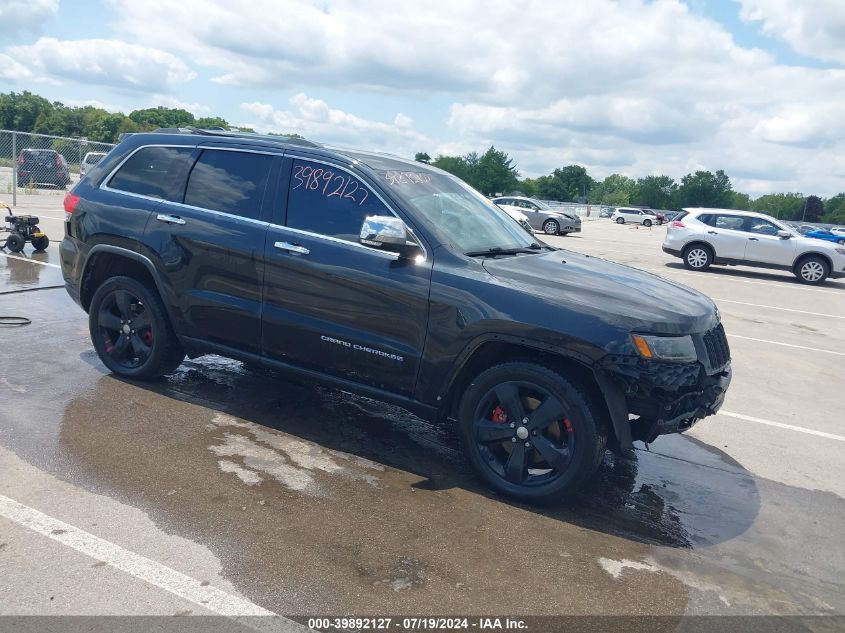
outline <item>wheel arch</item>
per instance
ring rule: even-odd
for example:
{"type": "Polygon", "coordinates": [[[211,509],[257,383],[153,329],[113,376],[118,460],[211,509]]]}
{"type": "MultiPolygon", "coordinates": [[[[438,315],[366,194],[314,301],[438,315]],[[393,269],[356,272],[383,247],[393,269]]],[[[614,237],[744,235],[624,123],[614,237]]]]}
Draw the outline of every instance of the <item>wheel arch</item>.
{"type": "Polygon", "coordinates": [[[582,387],[598,410],[598,416],[606,424],[609,440],[617,443],[623,449],[631,449],[631,434],[626,401],[622,389],[589,358],[572,350],[558,348],[539,342],[508,335],[488,335],[480,337],[468,345],[455,361],[446,381],[439,411],[440,419],[456,418],[461,396],[473,379],[486,369],[502,362],[521,361],[539,364],[559,372],[566,378],[582,387]]]}
{"type": "Polygon", "coordinates": [[[794,274],[797,274],[799,268],[803,261],[810,257],[818,257],[822,259],[826,262],[829,271],[833,271],[834,267],[833,262],[831,257],[824,253],[816,251],[808,251],[797,256],[793,263],[792,270],[794,274]]]}
{"type": "Polygon", "coordinates": [[[142,254],[122,247],[106,244],[98,244],[91,249],[86,258],[81,277],[80,288],[80,304],[87,313],[96,289],[108,278],[120,275],[126,275],[150,284],[159,294],[170,322],[174,329],[178,322],[174,313],[173,308],[165,298],[164,285],[162,280],[152,261],[142,254]]]}
{"type": "Polygon", "coordinates": [[[700,239],[696,239],[687,243],[683,246],[681,250],[682,256],[691,248],[698,246],[706,249],[710,252],[711,256],[715,259],[716,255],[715,249],[712,244],[704,240],[700,239]]]}

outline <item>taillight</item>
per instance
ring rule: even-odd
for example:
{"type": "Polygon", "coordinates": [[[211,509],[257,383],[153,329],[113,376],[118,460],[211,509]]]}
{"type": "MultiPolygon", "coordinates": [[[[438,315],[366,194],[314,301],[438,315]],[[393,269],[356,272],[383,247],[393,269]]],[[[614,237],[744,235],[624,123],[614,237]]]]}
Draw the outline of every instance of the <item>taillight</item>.
{"type": "Polygon", "coordinates": [[[56,167],[61,169],[62,167],[62,163],[61,158],[59,154],[57,154],[55,158],[55,161],[56,167]]]}
{"type": "Polygon", "coordinates": [[[80,196],[76,195],[69,191],[64,198],[64,209],[67,214],[72,214],[74,211],[80,199],[80,196]]]}
{"type": "Polygon", "coordinates": [[[676,220],[671,223],[672,228],[685,228],[685,226],[683,222],[679,220],[676,220]]]}
{"type": "Polygon", "coordinates": [[[24,158],[23,153],[21,153],[18,158],[18,164],[21,166],[23,166],[25,161],[24,158]]]}

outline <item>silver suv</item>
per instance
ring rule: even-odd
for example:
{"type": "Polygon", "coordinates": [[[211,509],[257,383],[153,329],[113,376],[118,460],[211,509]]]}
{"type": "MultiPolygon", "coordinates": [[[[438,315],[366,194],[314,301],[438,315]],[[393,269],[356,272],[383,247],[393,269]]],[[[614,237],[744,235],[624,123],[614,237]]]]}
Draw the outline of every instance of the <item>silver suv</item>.
{"type": "Polygon", "coordinates": [[[556,209],[541,201],[532,198],[507,196],[495,198],[491,201],[508,211],[514,209],[524,214],[527,218],[532,228],[550,235],[566,235],[573,232],[581,232],[581,220],[575,212],[567,212],[560,209],[556,209]]]}
{"type": "Polygon", "coordinates": [[[752,212],[724,209],[688,208],[667,225],[667,233],[662,247],[664,252],[682,258],[687,269],[702,271],[714,264],[727,264],[789,270],[803,283],[820,284],[827,278],[845,277],[845,248],[818,239],[806,238],[784,223],[770,216],[752,212]]]}

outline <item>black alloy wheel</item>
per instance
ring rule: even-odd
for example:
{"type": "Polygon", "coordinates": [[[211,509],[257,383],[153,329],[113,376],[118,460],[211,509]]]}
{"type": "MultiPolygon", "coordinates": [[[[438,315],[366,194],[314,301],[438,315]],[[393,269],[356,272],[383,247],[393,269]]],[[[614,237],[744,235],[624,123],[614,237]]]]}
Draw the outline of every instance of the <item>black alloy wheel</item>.
{"type": "Polygon", "coordinates": [[[460,425],[465,447],[474,466],[485,481],[501,492],[524,500],[545,501],[557,499],[576,490],[597,468],[603,454],[607,434],[597,431],[597,425],[587,399],[580,390],[551,369],[530,363],[506,363],[492,368],[481,374],[465,393],[460,410],[460,425]]]}
{"type": "Polygon", "coordinates": [[[104,282],[98,289],[93,298],[89,310],[89,327],[93,344],[101,360],[113,373],[130,378],[149,379],[158,377],[176,368],[184,358],[184,353],[173,332],[157,292],[139,281],[128,277],[113,277],[104,282]]]}

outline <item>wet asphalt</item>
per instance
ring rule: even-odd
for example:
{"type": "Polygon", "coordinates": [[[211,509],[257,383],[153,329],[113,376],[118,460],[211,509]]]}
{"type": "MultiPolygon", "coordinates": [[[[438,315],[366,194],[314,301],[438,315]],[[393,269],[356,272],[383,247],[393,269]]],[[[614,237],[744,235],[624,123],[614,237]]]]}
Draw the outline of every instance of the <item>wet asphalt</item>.
{"type": "MultiPolygon", "coordinates": [[[[802,486],[800,477],[763,476],[757,462],[778,462],[780,455],[765,448],[722,451],[733,437],[666,436],[624,461],[608,453],[595,482],[579,496],[550,507],[531,507],[491,494],[472,476],[449,426],[431,425],[404,410],[211,355],[186,362],[171,376],[153,384],[115,379],[98,361],[89,342],[86,315],[55,285],[62,283],[53,246],[38,264],[12,256],[0,258],[0,291],[33,290],[0,296],[0,313],[28,316],[31,326],[1,330],[4,352],[0,358],[0,466],[0,493],[82,527],[197,577],[208,578],[262,607],[283,615],[370,614],[490,614],[513,615],[600,614],[845,614],[845,549],[842,544],[845,504],[837,490],[843,475],[842,442],[828,441],[820,467],[832,478],[826,485],[802,486]]],[[[83,578],[89,587],[114,570],[85,564],[84,574],[32,563],[33,556],[59,555],[31,534],[0,517],[0,568],[14,569],[15,586],[0,584],[0,613],[49,613],[48,593],[83,578]]],[[[117,582],[104,589],[95,607],[68,595],[63,613],[117,613],[138,588],[117,582]]],[[[135,613],[191,612],[163,595],[138,604],[135,613]]],[[[842,417],[819,411],[842,432],[842,417]]],[[[835,373],[820,391],[842,385],[835,373]]],[[[806,443],[798,433],[784,442],[806,443]]]]}

